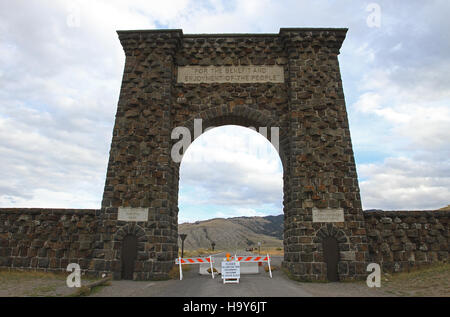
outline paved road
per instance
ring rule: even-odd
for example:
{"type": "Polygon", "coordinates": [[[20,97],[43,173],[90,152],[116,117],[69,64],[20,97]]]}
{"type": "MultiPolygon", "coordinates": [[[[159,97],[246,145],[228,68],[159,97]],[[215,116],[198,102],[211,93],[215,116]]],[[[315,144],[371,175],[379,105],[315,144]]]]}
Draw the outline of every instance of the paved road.
{"type": "Polygon", "coordinates": [[[286,278],[282,272],[278,271],[274,271],[272,280],[264,270],[261,274],[247,275],[241,275],[240,284],[224,284],[221,278],[217,276],[213,280],[211,276],[198,274],[198,265],[192,265],[193,268],[189,271],[183,273],[183,280],[175,280],[152,282],[124,281],[113,281],[111,287],[106,287],[94,296],[120,296],[179,297],[257,297],[275,296],[288,297],[313,296],[303,289],[298,287],[297,283],[286,278]]]}
{"type": "MultiPolygon", "coordinates": [[[[114,296],[137,297],[299,297],[322,296],[387,296],[379,290],[371,289],[366,286],[364,282],[350,283],[300,283],[289,279],[283,272],[278,269],[273,272],[273,279],[260,267],[260,274],[241,275],[240,284],[224,284],[219,275],[214,279],[209,275],[200,275],[198,265],[191,265],[191,270],[183,272],[183,280],[153,281],[112,281],[112,285],[104,288],[99,292],[91,296],[114,296]]],[[[281,263],[282,257],[273,257],[273,264],[279,268],[281,263]]],[[[221,257],[225,255],[221,253],[214,256],[221,257]]],[[[243,251],[237,255],[246,255],[243,251]]]]}

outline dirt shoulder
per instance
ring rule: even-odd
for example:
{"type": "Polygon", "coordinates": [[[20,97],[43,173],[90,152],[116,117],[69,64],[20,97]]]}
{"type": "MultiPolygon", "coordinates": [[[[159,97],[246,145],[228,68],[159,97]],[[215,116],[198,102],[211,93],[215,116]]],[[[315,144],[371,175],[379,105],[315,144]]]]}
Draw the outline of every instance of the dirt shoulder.
{"type": "MultiPolygon", "coordinates": [[[[0,270],[0,297],[53,297],[70,296],[75,293],[78,289],[67,287],[66,283],[67,275],[62,273],[58,274],[46,272],[32,271],[0,270]]],[[[95,281],[96,279],[82,277],[82,285],[95,281]]]]}
{"type": "MultiPolygon", "coordinates": [[[[89,295],[94,296],[187,296],[201,296],[205,297],[214,296],[288,296],[357,297],[393,297],[402,296],[423,297],[427,296],[444,297],[450,297],[450,264],[442,263],[408,272],[393,274],[382,274],[381,288],[369,288],[365,281],[330,283],[307,283],[290,280],[281,270],[274,270],[272,279],[267,277],[267,273],[243,276],[240,285],[223,285],[218,275],[213,281],[210,277],[198,275],[198,269],[185,270],[185,278],[180,282],[175,275],[172,280],[156,282],[146,281],[137,282],[133,281],[113,281],[107,286],[100,286],[89,295]],[[185,287],[189,288],[188,292],[183,291],[185,287]],[[271,290],[269,293],[264,290],[271,290]]],[[[67,275],[42,272],[0,271],[0,297],[8,297],[73,296],[79,290],[65,286],[67,275]]],[[[97,280],[82,276],[82,286],[97,280]]]]}
{"type": "Polygon", "coordinates": [[[416,269],[410,272],[405,272],[393,274],[383,274],[381,284],[381,288],[387,293],[396,296],[437,297],[450,297],[450,263],[440,263],[427,267],[416,269]]]}
{"type": "Polygon", "coordinates": [[[299,286],[314,296],[333,297],[400,297],[450,297],[450,263],[440,263],[434,265],[416,269],[410,272],[405,272],[392,274],[384,273],[381,278],[381,287],[370,288],[366,285],[366,281],[357,281],[333,283],[299,283],[299,286]]]}

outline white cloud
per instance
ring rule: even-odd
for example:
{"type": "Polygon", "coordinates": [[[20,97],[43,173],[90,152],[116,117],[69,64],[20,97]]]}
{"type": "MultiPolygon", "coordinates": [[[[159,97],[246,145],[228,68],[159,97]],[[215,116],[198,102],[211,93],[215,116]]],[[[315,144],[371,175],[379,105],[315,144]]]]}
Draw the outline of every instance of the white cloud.
{"type": "MultiPolygon", "coordinates": [[[[0,206],[23,206],[100,207],[112,130],[123,70],[124,55],[115,30],[166,27],[183,29],[184,33],[278,32],[280,27],[350,27],[339,57],[355,149],[383,152],[384,162],[358,165],[358,173],[362,175],[363,204],[375,207],[396,208],[398,198],[382,190],[386,183],[391,187],[390,193],[401,193],[403,207],[423,206],[425,192],[430,206],[439,205],[448,193],[448,159],[450,152],[449,126],[450,122],[450,70],[448,33],[450,4],[444,1],[399,3],[379,0],[382,13],[382,27],[369,29],[366,24],[366,3],[348,5],[342,2],[317,1],[313,7],[309,1],[271,1],[267,0],[231,1],[125,1],[113,0],[86,1],[19,0],[0,2],[0,206]],[[66,22],[78,5],[80,27],[70,27],[66,22]],[[391,181],[384,173],[386,168],[394,175],[391,181]]],[[[282,199],[279,159],[268,152],[236,151],[249,145],[248,141],[226,133],[216,135],[223,147],[206,142],[191,153],[199,153],[215,166],[184,157],[183,162],[185,186],[196,190],[189,199],[256,210],[256,203],[270,204],[282,199]],[[202,186],[194,177],[209,178],[202,186]]],[[[252,139],[252,144],[260,144],[260,139],[252,139]]]]}
{"type": "Polygon", "coordinates": [[[445,158],[450,151],[450,107],[450,87],[440,90],[440,92],[422,87],[415,87],[405,86],[402,81],[394,81],[397,73],[404,71],[398,67],[395,69],[384,70],[376,69],[366,75],[361,87],[363,92],[353,106],[358,111],[368,114],[376,115],[392,126],[393,139],[401,137],[399,146],[404,150],[415,151],[436,151],[435,155],[445,158]]]}
{"type": "MultiPolygon", "coordinates": [[[[448,61],[436,58],[429,63],[412,65],[409,61],[404,63],[399,62],[395,65],[385,65],[380,61],[369,69],[358,86],[360,94],[353,106],[358,116],[366,116],[372,120],[371,124],[376,126],[375,122],[383,122],[384,128],[377,131],[370,130],[371,148],[387,151],[383,162],[359,164],[358,171],[360,179],[361,193],[364,208],[399,209],[430,209],[442,207],[449,203],[450,191],[450,106],[450,86],[441,84],[450,80],[445,71],[449,66],[448,61]]],[[[404,51],[400,42],[390,51],[395,52],[404,51]]]]}
{"type": "Polygon", "coordinates": [[[268,205],[281,211],[282,193],[283,186],[281,161],[278,154],[266,139],[254,131],[247,128],[234,126],[225,126],[208,131],[195,140],[187,150],[180,167],[180,186],[184,188],[189,187],[193,189],[184,195],[182,190],[179,200],[181,206],[185,204],[206,205],[222,205],[231,210],[232,206],[251,207],[268,205]]]}
{"type": "Polygon", "coordinates": [[[442,207],[448,205],[450,194],[450,162],[448,161],[440,165],[431,165],[427,162],[414,160],[400,157],[386,159],[383,163],[369,164],[363,164],[359,165],[360,176],[368,180],[360,182],[361,192],[363,198],[363,208],[368,209],[403,210],[426,209],[433,209],[442,207]]]}
{"type": "Polygon", "coordinates": [[[229,212],[229,211],[225,213],[221,212],[216,212],[215,217],[221,218],[242,217],[263,217],[268,215],[268,213],[260,212],[259,212],[252,208],[237,208],[231,212],[229,212]]]}
{"type": "Polygon", "coordinates": [[[359,56],[364,60],[369,63],[374,61],[375,59],[376,54],[374,48],[370,47],[369,44],[370,43],[364,43],[356,49],[355,54],[359,56]]]}

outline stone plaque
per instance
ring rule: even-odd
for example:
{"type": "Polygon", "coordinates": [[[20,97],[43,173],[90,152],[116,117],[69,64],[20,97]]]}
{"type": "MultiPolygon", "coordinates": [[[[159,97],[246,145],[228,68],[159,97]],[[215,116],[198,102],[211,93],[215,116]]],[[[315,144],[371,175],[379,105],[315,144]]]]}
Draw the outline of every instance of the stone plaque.
{"type": "Polygon", "coordinates": [[[118,220],[120,221],[137,222],[141,222],[148,221],[148,208],[141,208],[123,207],[119,207],[118,212],[118,220]]]}
{"type": "Polygon", "coordinates": [[[354,251],[341,251],[340,254],[340,260],[343,261],[355,261],[356,259],[356,255],[354,251]]]}
{"type": "Polygon", "coordinates": [[[178,83],[194,84],[207,83],[263,83],[267,82],[280,83],[284,83],[284,67],[277,65],[262,65],[258,66],[179,66],[177,80],[178,83]]]}
{"type": "Polygon", "coordinates": [[[342,208],[332,209],[331,208],[321,209],[313,208],[312,210],[312,214],[313,222],[344,222],[344,211],[342,208]]]}

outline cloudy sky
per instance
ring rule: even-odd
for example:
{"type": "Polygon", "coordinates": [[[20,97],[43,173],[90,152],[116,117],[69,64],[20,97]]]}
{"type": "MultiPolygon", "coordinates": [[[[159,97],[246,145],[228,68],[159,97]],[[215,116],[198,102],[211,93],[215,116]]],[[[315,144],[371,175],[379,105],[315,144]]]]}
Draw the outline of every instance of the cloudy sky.
{"type": "MultiPolygon", "coordinates": [[[[115,30],[135,29],[180,28],[186,33],[278,33],[280,27],[349,27],[339,58],[364,209],[376,208],[394,210],[439,208],[450,203],[450,1],[440,1],[321,1],[219,0],[191,1],[187,0],[165,1],[105,1],[3,0],[0,4],[0,207],[33,207],[100,208],[109,151],[124,62],[124,55],[115,30]]],[[[180,222],[218,217],[282,214],[282,173],[279,156],[262,137],[247,128],[222,127],[207,132],[194,142],[182,160],[180,191],[180,222]]]]}

